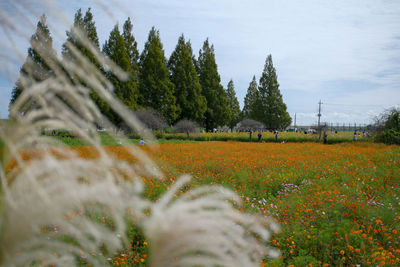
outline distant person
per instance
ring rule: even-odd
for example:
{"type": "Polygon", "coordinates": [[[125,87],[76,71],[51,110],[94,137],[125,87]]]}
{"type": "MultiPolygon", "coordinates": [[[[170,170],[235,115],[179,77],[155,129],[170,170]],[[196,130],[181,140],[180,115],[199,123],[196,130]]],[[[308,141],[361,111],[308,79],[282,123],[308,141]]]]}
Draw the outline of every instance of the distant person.
{"type": "Polygon", "coordinates": [[[249,139],[251,143],[252,140],[252,131],[250,128],[249,133],[249,139]]]}
{"type": "Polygon", "coordinates": [[[324,132],[323,139],[323,143],[326,144],[327,144],[327,134],[328,133],[324,132]]]}
{"type": "Polygon", "coordinates": [[[275,142],[278,142],[278,131],[275,131],[275,142]]]}
{"type": "Polygon", "coordinates": [[[338,133],[336,129],[335,132],[336,135],[338,133]]]}
{"type": "Polygon", "coordinates": [[[258,134],[258,142],[261,142],[262,134],[260,131],[258,134]]]}
{"type": "Polygon", "coordinates": [[[357,134],[355,130],[353,137],[353,141],[357,141],[357,134]]]}
{"type": "Polygon", "coordinates": [[[145,144],[145,142],[142,138],[139,142],[140,147],[141,146],[144,146],[145,144]]]}

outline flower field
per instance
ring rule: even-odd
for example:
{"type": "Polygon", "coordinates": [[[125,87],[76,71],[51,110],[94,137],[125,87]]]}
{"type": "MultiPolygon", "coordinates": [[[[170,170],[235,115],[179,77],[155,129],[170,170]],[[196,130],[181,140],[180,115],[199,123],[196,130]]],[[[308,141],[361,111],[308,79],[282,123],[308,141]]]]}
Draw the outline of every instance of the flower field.
{"type": "MultiPolygon", "coordinates": [[[[281,225],[281,232],[273,235],[269,245],[279,250],[281,255],[279,259],[266,259],[260,264],[267,266],[400,266],[400,150],[398,146],[389,146],[367,142],[326,145],[315,143],[255,143],[233,142],[198,142],[194,143],[171,143],[142,147],[160,166],[165,175],[164,181],[143,176],[145,184],[145,194],[149,199],[156,200],[181,174],[188,173],[193,174],[192,183],[185,190],[204,184],[221,184],[236,191],[243,201],[241,209],[263,215],[269,215],[281,225]]],[[[109,260],[114,266],[145,266],[148,253],[148,244],[138,228],[131,228],[130,233],[132,240],[131,245],[109,260]]],[[[108,151],[116,157],[131,162],[135,161],[122,146],[107,146],[108,151]]],[[[97,156],[89,146],[78,146],[73,148],[83,157],[89,159],[97,156]]],[[[34,152],[23,155],[24,160],[35,156],[34,152]]],[[[106,214],[101,219],[107,221],[106,214]]]]}
{"type": "MultiPolygon", "coordinates": [[[[367,265],[400,266],[400,151],[398,146],[388,146],[370,143],[354,144],[324,145],[312,143],[260,143],[203,142],[198,143],[162,144],[157,151],[145,146],[146,151],[161,165],[166,177],[165,181],[146,178],[146,192],[149,198],[155,198],[162,192],[182,173],[190,173],[194,176],[191,186],[206,184],[222,184],[235,190],[243,199],[243,209],[271,216],[281,224],[281,232],[273,236],[270,244],[280,250],[281,256],[277,259],[266,259],[262,264],[269,266],[345,266],[367,265]]],[[[128,252],[114,259],[116,265],[123,263],[131,264],[132,260],[128,252]]],[[[117,147],[109,147],[117,156],[123,157],[124,151],[117,147]]],[[[145,263],[145,258],[136,255],[135,262],[141,261],[145,263]]],[[[140,239],[131,244],[138,244],[144,240],[140,239]]]]}

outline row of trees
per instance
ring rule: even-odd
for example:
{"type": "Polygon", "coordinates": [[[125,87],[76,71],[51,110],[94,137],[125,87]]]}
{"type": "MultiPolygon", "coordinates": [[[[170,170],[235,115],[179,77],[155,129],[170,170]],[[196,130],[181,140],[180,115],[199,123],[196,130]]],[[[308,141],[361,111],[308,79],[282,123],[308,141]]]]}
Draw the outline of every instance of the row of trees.
{"type": "MultiPolygon", "coordinates": [[[[130,76],[128,80],[121,80],[112,72],[105,69],[96,59],[91,48],[83,44],[80,38],[80,33],[84,33],[94,48],[100,52],[100,46],[94,20],[90,8],[84,15],[80,9],[76,12],[74,20],[74,26],[66,33],[67,39],[62,48],[62,57],[71,60],[76,60],[76,49],[104,74],[113,85],[115,95],[132,110],[145,109],[153,109],[163,116],[170,125],[180,120],[186,119],[196,122],[209,130],[219,126],[228,125],[231,129],[243,118],[255,119],[262,122],[270,129],[279,129],[287,127],[291,120],[287,112],[280,93],[275,70],[272,64],[272,58],[269,54],[258,86],[254,78],[249,87],[245,100],[245,105],[242,113],[239,106],[232,79],[228,84],[226,90],[222,85],[215,58],[214,46],[207,39],[200,50],[197,60],[193,53],[190,41],[186,41],[183,35],[180,36],[177,44],[169,59],[165,57],[159,33],[154,27],[150,31],[146,42],[143,51],[139,54],[136,41],[132,33],[133,25],[129,18],[124,22],[121,33],[118,23],[114,27],[103,46],[101,51],[130,76]]],[[[28,49],[28,57],[21,70],[21,77],[17,82],[12,94],[11,106],[25,87],[29,87],[29,80],[42,81],[53,75],[53,70],[41,57],[37,50],[39,46],[55,54],[50,33],[43,15],[37,26],[37,30],[30,40],[36,44],[28,49]]],[[[118,125],[121,121],[116,113],[93,92],[91,96],[100,109],[114,124],[118,125]]]]}

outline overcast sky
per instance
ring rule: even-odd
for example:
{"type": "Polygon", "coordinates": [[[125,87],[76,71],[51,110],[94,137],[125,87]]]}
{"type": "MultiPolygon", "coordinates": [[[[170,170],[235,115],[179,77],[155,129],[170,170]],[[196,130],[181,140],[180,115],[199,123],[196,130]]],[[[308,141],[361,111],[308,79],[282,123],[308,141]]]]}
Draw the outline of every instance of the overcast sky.
{"type": "MultiPolygon", "coordinates": [[[[72,0],[66,1],[53,1],[57,7],[46,9],[38,5],[33,7],[38,15],[44,12],[48,15],[55,47],[58,51],[65,40],[65,33],[73,19],[74,14],[79,7],[85,12],[88,7],[92,7],[101,45],[107,37],[116,22],[122,24],[129,15],[133,21],[133,33],[138,43],[140,53],[150,30],[153,25],[159,30],[165,53],[168,58],[182,33],[191,41],[196,57],[206,37],[214,46],[222,84],[225,88],[229,80],[233,79],[238,99],[242,107],[246,92],[253,75],[259,80],[267,55],[272,54],[273,62],[276,69],[283,99],[292,118],[297,113],[297,125],[312,124],[317,121],[318,101],[323,100],[321,120],[337,124],[362,124],[370,122],[372,117],[387,108],[400,106],[400,0],[337,0],[333,1],[313,0],[203,0],[199,1],[189,0],[129,0],[103,1],[72,0]]],[[[36,18],[31,23],[26,18],[21,20],[26,38],[15,37],[15,44],[11,45],[4,40],[0,42],[2,49],[0,56],[3,74],[0,78],[0,117],[8,117],[8,103],[13,85],[26,55],[29,37],[35,30],[36,18]],[[21,53],[19,58],[7,58],[5,46],[17,47],[21,53]],[[5,58],[11,63],[5,66],[5,58]]],[[[1,0],[0,5],[1,11],[10,16],[19,16],[12,7],[13,0],[1,0]]]]}

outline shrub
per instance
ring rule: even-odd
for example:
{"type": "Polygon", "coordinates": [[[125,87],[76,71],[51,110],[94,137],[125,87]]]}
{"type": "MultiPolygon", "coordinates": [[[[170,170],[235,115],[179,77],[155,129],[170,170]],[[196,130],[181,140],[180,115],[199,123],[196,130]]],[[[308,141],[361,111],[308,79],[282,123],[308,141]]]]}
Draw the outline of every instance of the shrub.
{"type": "Polygon", "coordinates": [[[400,144],[400,132],[393,129],[389,129],[382,132],[377,135],[375,140],[379,142],[382,142],[386,144],[400,144]]]}
{"type": "Polygon", "coordinates": [[[374,120],[376,121],[375,125],[377,132],[375,139],[375,141],[384,143],[389,144],[400,144],[400,110],[394,108],[387,111],[382,114],[374,120]]]}

